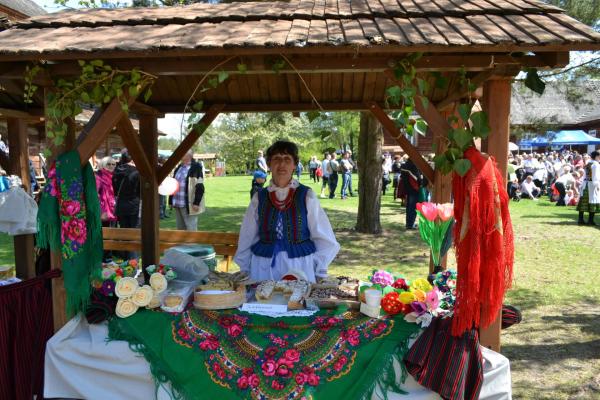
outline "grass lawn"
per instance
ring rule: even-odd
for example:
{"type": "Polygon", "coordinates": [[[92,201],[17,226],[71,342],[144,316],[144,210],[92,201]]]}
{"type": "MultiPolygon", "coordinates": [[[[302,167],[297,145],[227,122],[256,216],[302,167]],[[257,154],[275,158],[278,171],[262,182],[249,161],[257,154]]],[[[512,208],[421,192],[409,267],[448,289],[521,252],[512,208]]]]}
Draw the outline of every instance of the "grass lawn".
{"type": "MultiPolygon", "coordinates": [[[[513,289],[508,292],[506,302],[522,309],[524,318],[522,323],[504,331],[502,337],[502,351],[511,361],[514,399],[600,399],[600,228],[576,225],[576,212],[573,208],[557,207],[544,200],[538,202],[524,201],[510,204],[515,236],[516,263],[513,289]]],[[[419,237],[418,231],[404,231],[404,209],[387,194],[382,202],[381,218],[384,231],[382,235],[362,235],[353,231],[359,198],[321,200],[333,226],[342,248],[330,269],[330,273],[349,275],[366,279],[373,268],[388,268],[402,273],[410,278],[425,277],[428,270],[428,250],[419,237]]],[[[207,210],[200,218],[199,229],[213,231],[237,231],[249,201],[250,177],[211,178],[206,182],[207,210]]],[[[12,240],[3,234],[0,238],[0,265],[13,264],[12,240]]],[[[175,221],[173,217],[161,221],[161,228],[175,228],[175,221]]],[[[304,175],[301,182],[308,184],[308,176],[304,175]]],[[[356,190],[358,181],[355,174],[353,184],[356,190]]],[[[310,184],[319,193],[321,186],[310,184]]],[[[450,256],[449,267],[454,264],[450,256]]]]}

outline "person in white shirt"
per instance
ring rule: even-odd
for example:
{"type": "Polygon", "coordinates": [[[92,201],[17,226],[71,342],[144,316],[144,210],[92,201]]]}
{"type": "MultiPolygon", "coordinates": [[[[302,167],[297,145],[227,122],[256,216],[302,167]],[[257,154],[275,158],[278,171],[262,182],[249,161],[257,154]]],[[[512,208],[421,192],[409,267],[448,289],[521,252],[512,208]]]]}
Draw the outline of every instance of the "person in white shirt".
{"type": "Polygon", "coordinates": [[[237,251],[233,259],[240,267],[240,271],[247,271],[253,281],[279,280],[290,271],[302,271],[309,282],[316,282],[317,278],[323,278],[327,276],[328,267],[338,253],[340,246],[337,242],[330,223],[315,194],[310,188],[301,184],[291,177],[298,163],[298,148],[293,142],[277,141],[267,151],[267,163],[273,176],[269,186],[257,192],[253,197],[244,217],[240,231],[237,251]]]}
{"type": "Polygon", "coordinates": [[[322,198],[326,198],[325,191],[329,187],[329,183],[328,181],[329,177],[329,173],[328,166],[331,159],[331,155],[329,153],[325,153],[324,158],[321,164],[322,174],[323,174],[322,179],[322,185],[320,197],[322,198]]]}
{"type": "Polygon", "coordinates": [[[540,196],[541,190],[540,188],[536,186],[531,175],[528,175],[521,185],[521,192],[522,198],[529,198],[535,200],[540,196]]]}

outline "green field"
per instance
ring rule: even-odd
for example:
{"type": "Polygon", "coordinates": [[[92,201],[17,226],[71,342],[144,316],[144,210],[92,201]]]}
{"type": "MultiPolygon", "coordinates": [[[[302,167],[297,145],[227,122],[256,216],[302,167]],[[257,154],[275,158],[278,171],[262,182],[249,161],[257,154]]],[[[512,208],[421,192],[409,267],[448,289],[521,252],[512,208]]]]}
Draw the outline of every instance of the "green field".
{"type": "MultiPolygon", "coordinates": [[[[573,208],[557,207],[544,200],[537,202],[524,200],[510,205],[514,225],[516,258],[513,289],[508,292],[506,302],[523,309],[524,322],[505,331],[502,336],[502,351],[511,361],[514,399],[600,399],[600,228],[576,225],[576,212],[573,208]]],[[[383,200],[381,213],[384,232],[380,235],[362,235],[353,231],[358,203],[357,196],[344,201],[338,199],[322,199],[321,202],[330,219],[342,248],[338,256],[330,268],[330,273],[350,275],[366,279],[373,268],[387,268],[403,274],[410,278],[425,277],[428,270],[428,249],[420,240],[418,231],[404,231],[404,209],[388,195],[383,200]]],[[[237,231],[249,201],[250,177],[209,178],[206,183],[207,212],[200,217],[199,229],[214,231],[237,231]]],[[[11,239],[4,235],[0,239],[0,261],[5,265],[14,262],[11,239]]],[[[161,228],[175,227],[174,217],[161,221],[161,228]]],[[[356,190],[358,176],[354,176],[353,184],[356,190]]],[[[304,175],[301,182],[308,183],[308,176],[304,175]]],[[[449,256],[449,266],[454,263],[449,256]]]]}

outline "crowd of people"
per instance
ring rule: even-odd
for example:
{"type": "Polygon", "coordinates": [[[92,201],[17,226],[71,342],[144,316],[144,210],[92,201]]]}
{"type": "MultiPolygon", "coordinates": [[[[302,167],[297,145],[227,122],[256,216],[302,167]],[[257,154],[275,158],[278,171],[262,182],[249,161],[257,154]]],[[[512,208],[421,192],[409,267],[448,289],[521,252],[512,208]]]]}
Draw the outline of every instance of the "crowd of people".
{"type": "Polygon", "coordinates": [[[524,199],[536,200],[542,196],[546,196],[558,206],[576,206],[579,213],[578,224],[585,224],[584,214],[589,213],[587,224],[595,225],[594,214],[600,211],[600,154],[597,150],[587,154],[581,154],[575,151],[563,151],[561,152],[533,153],[526,154],[510,155],[508,161],[508,179],[507,189],[510,197],[515,200],[524,199]]]}
{"type": "MultiPolygon", "coordinates": [[[[141,212],[140,181],[140,175],[130,154],[124,149],[117,158],[107,156],[99,160],[96,164],[96,184],[100,202],[102,226],[107,227],[134,228],[139,227],[141,212]]],[[[193,159],[193,153],[190,151],[185,154],[180,163],[173,173],[173,178],[178,181],[177,190],[167,199],[171,209],[175,214],[177,230],[197,231],[198,215],[204,211],[204,166],[193,159]]],[[[159,207],[161,220],[167,217],[167,200],[166,196],[159,195],[159,207]]],[[[136,258],[136,253],[121,254],[121,258],[136,258]]],[[[105,261],[109,261],[113,253],[105,252],[105,261]]],[[[159,167],[165,160],[159,157],[159,167]]]]}

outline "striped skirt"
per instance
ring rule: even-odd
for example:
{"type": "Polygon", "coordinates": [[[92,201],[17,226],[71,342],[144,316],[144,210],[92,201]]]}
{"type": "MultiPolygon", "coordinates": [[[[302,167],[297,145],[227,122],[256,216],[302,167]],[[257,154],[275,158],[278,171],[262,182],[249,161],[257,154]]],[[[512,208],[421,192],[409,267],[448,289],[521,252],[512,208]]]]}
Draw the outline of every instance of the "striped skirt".
{"type": "Polygon", "coordinates": [[[577,206],[577,211],[584,212],[588,212],[593,213],[600,212],[600,204],[596,203],[590,203],[589,200],[589,191],[587,185],[580,198],[579,202],[577,206]]]}
{"type": "Polygon", "coordinates": [[[405,364],[409,373],[422,385],[439,394],[444,400],[478,400],[483,380],[483,360],[477,330],[473,329],[465,333],[460,337],[455,337],[450,335],[452,318],[435,318],[430,325],[415,342],[405,357],[405,364]]]}

